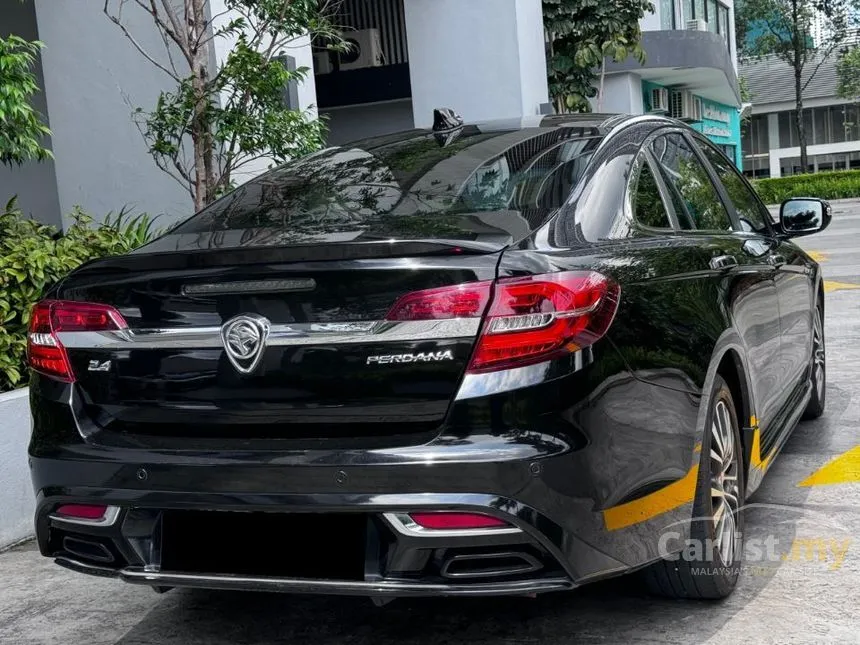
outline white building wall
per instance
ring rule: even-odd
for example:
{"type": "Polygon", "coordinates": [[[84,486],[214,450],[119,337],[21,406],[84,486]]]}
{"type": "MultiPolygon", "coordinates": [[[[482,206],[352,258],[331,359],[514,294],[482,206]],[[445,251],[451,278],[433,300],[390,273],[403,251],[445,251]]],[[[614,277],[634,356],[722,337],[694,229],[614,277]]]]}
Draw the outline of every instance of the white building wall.
{"type": "Polygon", "coordinates": [[[521,115],[528,116],[537,114],[540,104],[549,102],[546,57],[546,49],[542,3],[531,0],[520,0],[515,3],[518,40],[519,74],[521,81],[521,115]]]}
{"type": "Polygon", "coordinates": [[[339,146],[360,139],[388,134],[394,132],[405,131],[413,128],[413,115],[412,100],[407,99],[382,103],[374,103],[322,110],[321,115],[327,122],[329,132],[327,141],[329,146],[339,146]]]}
{"type": "Polygon", "coordinates": [[[29,442],[31,424],[29,408],[29,390],[25,388],[6,393],[0,393],[0,549],[33,535],[35,501],[28,464],[27,447],[29,442]]]}
{"type": "MultiPolygon", "coordinates": [[[[18,199],[18,206],[24,214],[50,225],[59,226],[61,222],[54,161],[48,160],[41,162],[29,161],[14,167],[0,166],[0,209],[15,195],[18,199]]],[[[0,38],[4,38],[10,34],[14,34],[27,40],[39,40],[35,11],[32,2],[21,2],[17,0],[0,0],[0,38]]],[[[32,105],[36,111],[46,118],[48,114],[47,98],[44,92],[40,90],[32,99],[32,105]]],[[[40,87],[44,87],[41,61],[37,61],[33,68],[33,72],[40,87]]],[[[43,144],[49,149],[53,148],[49,136],[43,144]]]]}
{"type": "Polygon", "coordinates": [[[655,11],[645,15],[640,22],[640,29],[643,31],[656,31],[661,29],[662,8],[659,0],[654,1],[655,11]]]}
{"type": "Polygon", "coordinates": [[[540,105],[548,102],[541,0],[405,0],[405,7],[415,127],[432,126],[434,108],[452,107],[468,122],[537,115],[540,105]]]}
{"type": "Polygon", "coordinates": [[[602,105],[599,96],[590,100],[593,109],[599,112],[629,114],[642,114],[644,110],[641,79],[638,75],[631,73],[620,73],[607,76],[604,85],[602,105]]]}
{"type": "MultiPolygon", "coordinates": [[[[65,215],[77,204],[98,218],[127,206],[140,211],[166,215],[159,223],[166,224],[191,213],[192,205],[189,193],[156,166],[132,118],[134,107],[153,108],[161,90],[173,87],[174,83],[165,73],[146,61],[121,32],[103,13],[104,0],[83,0],[60,2],[56,0],[36,0],[35,5],[40,39],[47,43],[41,57],[52,137],[60,211],[65,215]]],[[[133,3],[127,3],[122,15],[129,29],[145,48],[163,60],[165,49],[149,15],[133,3]]]]}

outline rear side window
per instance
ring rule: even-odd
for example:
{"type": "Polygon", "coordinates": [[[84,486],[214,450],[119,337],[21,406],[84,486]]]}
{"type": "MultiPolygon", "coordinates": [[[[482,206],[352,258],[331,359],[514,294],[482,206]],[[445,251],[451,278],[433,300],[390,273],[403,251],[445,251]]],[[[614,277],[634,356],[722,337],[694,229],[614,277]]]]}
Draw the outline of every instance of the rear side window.
{"type": "Polygon", "coordinates": [[[669,133],[658,137],[651,143],[651,150],[659,164],[670,191],[674,191],[682,204],[682,210],[677,214],[682,230],[732,231],[732,223],[728,213],[705,167],[680,133],[669,133]]]}
{"type": "Polygon", "coordinates": [[[657,229],[672,229],[666,208],[661,196],[660,190],[650,165],[643,161],[633,195],[633,206],[634,218],[640,225],[657,229]]]}
{"type": "Polygon", "coordinates": [[[742,231],[769,234],[770,230],[766,221],[769,215],[766,209],[742,176],[730,161],[710,146],[703,142],[698,145],[719,177],[737,213],[740,225],[742,231]]]}
{"type": "Polygon", "coordinates": [[[563,204],[579,180],[602,136],[591,128],[558,127],[484,132],[475,127],[467,127],[457,136],[442,138],[415,133],[376,145],[329,149],[286,165],[246,184],[173,230],[177,236],[232,231],[225,239],[242,238],[241,245],[273,245],[389,239],[442,239],[510,242],[524,237],[563,204]]]}

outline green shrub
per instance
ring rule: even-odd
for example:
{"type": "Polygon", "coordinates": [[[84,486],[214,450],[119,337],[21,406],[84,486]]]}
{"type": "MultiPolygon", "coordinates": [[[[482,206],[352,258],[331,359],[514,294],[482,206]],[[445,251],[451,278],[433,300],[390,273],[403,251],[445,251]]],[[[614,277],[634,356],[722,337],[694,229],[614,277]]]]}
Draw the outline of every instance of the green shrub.
{"type": "Polygon", "coordinates": [[[25,361],[27,328],[32,307],[40,298],[45,289],[88,260],[125,253],[145,243],[154,236],[153,219],[145,214],[133,216],[124,210],[115,215],[109,214],[102,226],[93,227],[93,219],[77,207],[70,216],[71,224],[62,235],[53,227],[43,225],[23,215],[12,199],[0,213],[0,393],[22,384],[26,374],[25,361]]]}
{"type": "Polygon", "coordinates": [[[823,172],[815,174],[806,174],[777,178],[757,180],[753,183],[766,204],[778,204],[791,197],[815,197],[823,199],[832,199],[860,197],[860,170],[851,170],[847,171],[823,172]]]}

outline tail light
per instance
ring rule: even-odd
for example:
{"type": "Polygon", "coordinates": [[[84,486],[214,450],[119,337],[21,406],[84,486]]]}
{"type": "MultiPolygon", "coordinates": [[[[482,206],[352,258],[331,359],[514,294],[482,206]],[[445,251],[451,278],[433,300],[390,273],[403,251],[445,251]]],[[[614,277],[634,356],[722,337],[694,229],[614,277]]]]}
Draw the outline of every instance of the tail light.
{"type": "Polygon", "coordinates": [[[75,378],[65,349],[57,335],[62,332],[77,332],[86,331],[93,332],[121,330],[127,328],[127,324],[118,311],[108,305],[66,301],[47,300],[36,304],[31,315],[27,350],[29,366],[35,371],[66,382],[74,382],[75,378]]]}
{"type": "Polygon", "coordinates": [[[408,293],[399,299],[388,313],[385,319],[395,321],[405,321],[459,318],[478,318],[482,316],[490,299],[493,285],[492,281],[484,281],[408,293]]]}
{"type": "Polygon", "coordinates": [[[592,271],[573,271],[472,283],[409,293],[395,303],[385,319],[392,320],[430,320],[456,318],[481,318],[486,310],[486,318],[468,372],[487,372],[538,363],[573,352],[593,344],[606,333],[614,318],[618,306],[620,287],[608,277],[592,271]]]}
{"type": "Polygon", "coordinates": [[[78,519],[89,520],[99,520],[104,518],[108,508],[106,505],[65,504],[60,506],[56,509],[55,513],[60,516],[78,519]]]}
{"type": "Polygon", "coordinates": [[[532,364],[573,352],[593,344],[606,333],[613,320],[617,310],[620,288],[615,282],[597,272],[563,272],[551,274],[499,280],[487,317],[469,368],[471,372],[490,371],[532,364]]]}
{"type": "Polygon", "coordinates": [[[511,527],[508,522],[485,514],[460,512],[413,512],[408,515],[417,525],[425,529],[434,530],[451,530],[474,529],[496,528],[511,527]]]}

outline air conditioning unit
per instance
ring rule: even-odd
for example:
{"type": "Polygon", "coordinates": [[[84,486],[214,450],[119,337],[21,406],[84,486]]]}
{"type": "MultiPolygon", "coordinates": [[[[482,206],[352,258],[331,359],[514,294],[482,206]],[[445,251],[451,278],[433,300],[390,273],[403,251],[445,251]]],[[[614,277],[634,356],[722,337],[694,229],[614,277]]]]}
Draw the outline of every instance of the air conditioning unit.
{"type": "Polygon", "coordinates": [[[345,71],[380,66],[384,64],[384,56],[380,34],[377,28],[344,33],[344,38],[348,47],[347,51],[340,53],[340,70],[345,71]]]}
{"type": "Polygon", "coordinates": [[[670,115],[674,118],[686,121],[701,121],[702,117],[702,104],[701,99],[687,90],[674,90],[670,96],[670,115]]]}
{"type": "Polygon", "coordinates": [[[692,19],[686,21],[686,30],[703,31],[707,31],[708,29],[707,22],[702,19],[692,19]]]}
{"type": "Polygon", "coordinates": [[[314,70],[315,75],[324,75],[332,73],[333,69],[333,66],[331,58],[331,53],[327,50],[322,52],[317,52],[313,54],[314,70]]]}
{"type": "Polygon", "coordinates": [[[654,88],[651,92],[651,110],[654,112],[669,113],[669,91],[665,88],[654,88]]]}

